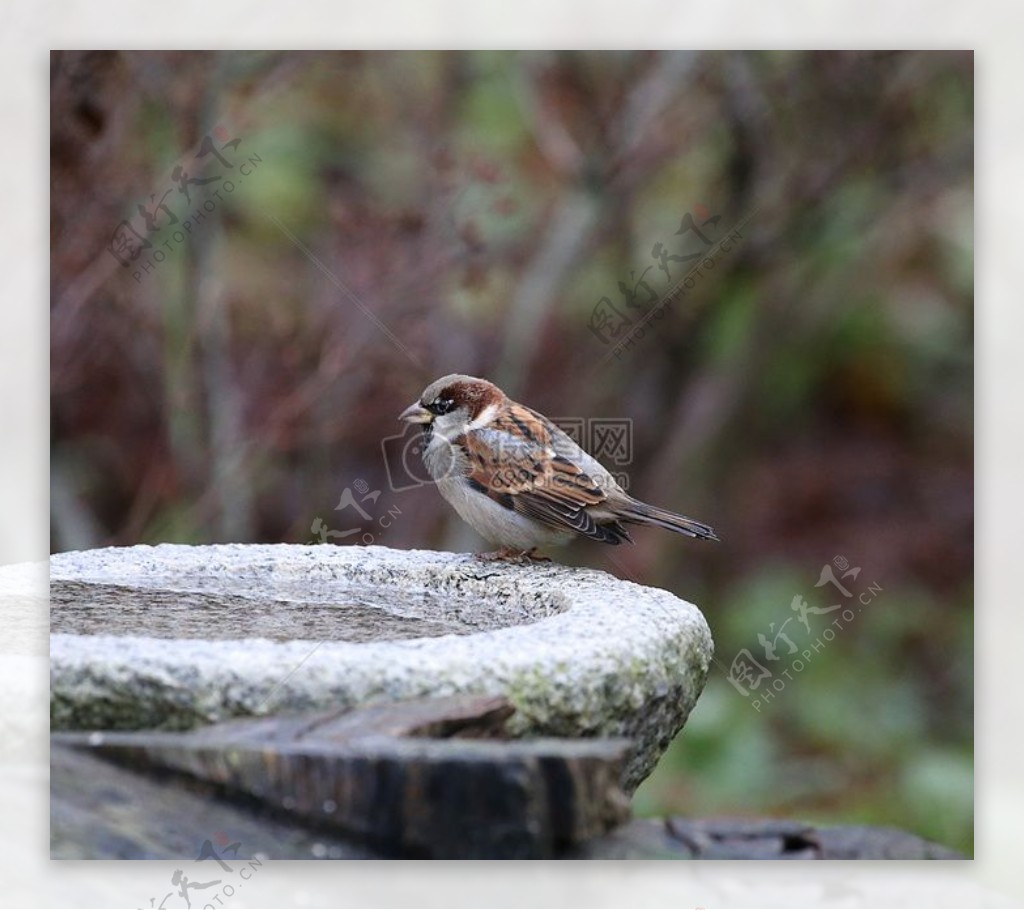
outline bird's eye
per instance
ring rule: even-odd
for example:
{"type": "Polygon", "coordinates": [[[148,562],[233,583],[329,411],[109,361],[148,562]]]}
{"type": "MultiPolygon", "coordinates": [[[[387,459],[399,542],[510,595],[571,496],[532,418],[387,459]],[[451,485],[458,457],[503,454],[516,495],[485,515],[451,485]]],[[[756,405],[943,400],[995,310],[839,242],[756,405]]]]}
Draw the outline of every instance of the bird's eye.
{"type": "Polygon", "coordinates": [[[428,405],[426,405],[427,409],[436,415],[441,415],[446,414],[453,410],[455,406],[455,402],[449,398],[441,398],[428,405]]]}

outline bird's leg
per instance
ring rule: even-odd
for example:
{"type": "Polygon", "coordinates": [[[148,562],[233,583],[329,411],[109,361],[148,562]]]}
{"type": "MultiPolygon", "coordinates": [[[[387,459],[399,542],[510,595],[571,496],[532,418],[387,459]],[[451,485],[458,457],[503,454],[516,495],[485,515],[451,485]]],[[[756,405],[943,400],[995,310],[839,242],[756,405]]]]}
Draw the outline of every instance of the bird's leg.
{"type": "Polygon", "coordinates": [[[524,564],[532,562],[551,562],[550,557],[536,555],[536,547],[525,550],[504,546],[496,551],[476,554],[476,558],[489,562],[506,562],[524,564]]]}

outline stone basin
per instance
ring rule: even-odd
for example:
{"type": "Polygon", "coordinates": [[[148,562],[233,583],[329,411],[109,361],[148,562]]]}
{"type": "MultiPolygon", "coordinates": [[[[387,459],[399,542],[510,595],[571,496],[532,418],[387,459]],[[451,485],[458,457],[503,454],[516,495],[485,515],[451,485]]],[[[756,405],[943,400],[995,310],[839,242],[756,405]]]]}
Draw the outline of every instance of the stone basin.
{"type": "Polygon", "coordinates": [[[482,562],[472,555],[356,546],[240,545],[190,546],[165,544],[64,553],[51,557],[51,725],[54,730],[187,729],[233,717],[359,706],[374,701],[461,694],[504,695],[517,707],[508,729],[513,736],[626,737],[634,742],[622,784],[630,792],[650,773],[664,749],[684,724],[703,687],[712,653],[711,633],[699,609],[667,592],[624,581],[602,572],[551,564],[510,565],[482,562]]]}

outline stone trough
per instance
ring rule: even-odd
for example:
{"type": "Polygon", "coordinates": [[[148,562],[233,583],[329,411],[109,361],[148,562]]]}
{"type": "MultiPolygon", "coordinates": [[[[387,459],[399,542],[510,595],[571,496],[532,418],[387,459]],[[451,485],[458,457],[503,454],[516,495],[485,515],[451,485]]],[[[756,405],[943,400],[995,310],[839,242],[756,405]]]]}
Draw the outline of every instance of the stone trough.
{"type": "Polygon", "coordinates": [[[366,547],[271,545],[159,545],[65,553],[51,557],[51,721],[53,730],[184,730],[237,717],[351,708],[388,700],[467,694],[505,696],[517,709],[507,728],[512,737],[627,738],[633,743],[623,771],[622,787],[631,792],[648,774],[686,720],[703,687],[712,653],[711,633],[699,609],[669,593],[623,581],[604,573],[549,564],[513,565],[481,562],[472,555],[366,547]]]}

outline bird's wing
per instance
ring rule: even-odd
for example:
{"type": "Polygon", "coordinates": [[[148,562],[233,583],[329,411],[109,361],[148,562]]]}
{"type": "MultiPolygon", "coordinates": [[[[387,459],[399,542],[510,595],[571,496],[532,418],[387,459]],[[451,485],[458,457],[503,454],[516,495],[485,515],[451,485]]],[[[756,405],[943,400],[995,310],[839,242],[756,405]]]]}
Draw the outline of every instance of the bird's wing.
{"type": "Polygon", "coordinates": [[[472,430],[458,440],[466,454],[469,467],[468,482],[479,492],[485,493],[501,505],[552,527],[569,530],[600,541],[618,543],[629,538],[624,528],[616,522],[597,524],[587,509],[604,503],[608,497],[607,487],[588,473],[573,459],[555,449],[547,420],[524,405],[513,404],[484,427],[472,430]]]}

